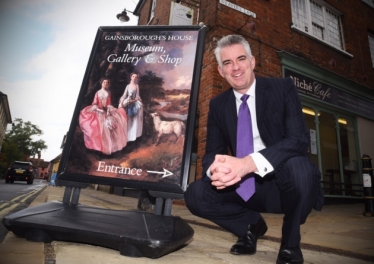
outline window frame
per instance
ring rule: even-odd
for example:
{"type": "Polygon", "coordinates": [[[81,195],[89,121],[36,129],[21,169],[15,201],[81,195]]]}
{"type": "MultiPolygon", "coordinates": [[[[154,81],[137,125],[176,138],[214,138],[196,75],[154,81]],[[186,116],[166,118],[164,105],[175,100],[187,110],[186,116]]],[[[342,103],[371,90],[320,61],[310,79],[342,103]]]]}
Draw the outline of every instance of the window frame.
{"type": "Polygon", "coordinates": [[[374,68],[374,34],[368,33],[368,39],[369,51],[371,56],[372,68],[374,68]]]}
{"type": "Polygon", "coordinates": [[[147,25],[151,25],[150,24],[154,17],[155,13],[155,9],[157,4],[157,0],[151,0],[152,2],[150,12],[150,17],[148,22],[147,25]]]}
{"type": "Polygon", "coordinates": [[[297,12],[301,10],[293,10],[293,6],[292,2],[297,0],[291,0],[292,25],[291,28],[299,31],[327,45],[345,53],[351,56],[353,56],[346,52],[345,49],[344,35],[342,23],[342,13],[327,3],[321,0],[303,0],[305,7],[305,12],[304,14],[306,21],[305,20],[306,28],[302,28],[304,25],[297,25],[295,20],[294,13],[299,13],[297,12]],[[311,1],[321,6],[322,7],[323,27],[321,27],[323,30],[322,34],[324,35],[323,39],[318,37],[313,34],[313,27],[314,23],[312,17],[311,5],[311,1]],[[327,10],[334,15],[338,17],[339,38],[341,43],[340,47],[334,44],[328,32],[329,28],[328,27],[327,14],[326,16],[327,10]]]}
{"type": "Polygon", "coordinates": [[[363,2],[367,4],[373,8],[374,8],[374,0],[362,0],[363,2]]]}

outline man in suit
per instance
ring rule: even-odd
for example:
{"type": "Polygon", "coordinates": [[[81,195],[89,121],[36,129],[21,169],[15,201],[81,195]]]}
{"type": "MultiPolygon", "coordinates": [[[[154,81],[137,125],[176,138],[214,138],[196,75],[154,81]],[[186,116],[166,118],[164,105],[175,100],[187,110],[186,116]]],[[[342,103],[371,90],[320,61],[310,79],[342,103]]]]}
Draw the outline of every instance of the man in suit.
{"type": "Polygon", "coordinates": [[[185,193],[185,203],[193,214],[210,220],[238,236],[238,241],[230,248],[230,253],[239,255],[256,253],[257,238],[266,234],[267,226],[260,212],[284,214],[282,230],[282,242],[277,260],[277,264],[290,263],[303,263],[303,257],[300,247],[300,225],[304,223],[312,209],[321,210],[323,203],[323,195],[320,183],[320,171],[307,157],[309,137],[296,87],[291,79],[258,77],[254,76],[255,59],[252,55],[249,44],[241,35],[229,35],[218,41],[215,51],[219,73],[232,87],[211,100],[209,108],[207,129],[206,152],[203,158],[203,178],[190,184],[185,193]],[[250,129],[239,127],[238,120],[242,106],[249,107],[250,129]],[[245,187],[244,192],[249,195],[244,199],[239,195],[238,186],[244,185],[248,178],[254,180],[254,194],[249,194],[252,187],[245,187]],[[252,150],[241,156],[236,153],[246,145],[250,141],[252,150]],[[250,130],[250,136],[242,136],[236,133],[250,130]],[[248,100],[240,98],[245,94],[249,95],[248,100]]]}

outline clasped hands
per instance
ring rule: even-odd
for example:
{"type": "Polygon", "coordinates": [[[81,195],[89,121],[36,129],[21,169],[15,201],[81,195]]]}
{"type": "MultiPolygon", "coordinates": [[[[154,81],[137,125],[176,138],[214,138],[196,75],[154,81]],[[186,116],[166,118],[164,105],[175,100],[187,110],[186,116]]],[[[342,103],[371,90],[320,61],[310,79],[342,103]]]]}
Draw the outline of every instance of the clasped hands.
{"type": "Polygon", "coordinates": [[[209,168],[211,175],[210,180],[211,178],[211,184],[218,189],[223,189],[234,184],[238,183],[241,179],[243,177],[249,173],[257,171],[257,168],[251,156],[247,156],[240,158],[235,157],[226,155],[216,155],[214,161],[209,168]]]}

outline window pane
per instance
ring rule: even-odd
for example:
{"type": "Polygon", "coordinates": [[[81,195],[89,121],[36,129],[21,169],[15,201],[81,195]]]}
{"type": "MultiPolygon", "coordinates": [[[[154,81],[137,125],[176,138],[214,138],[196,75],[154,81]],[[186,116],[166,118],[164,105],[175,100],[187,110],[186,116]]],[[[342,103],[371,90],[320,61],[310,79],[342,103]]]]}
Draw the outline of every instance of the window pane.
{"type": "Polygon", "coordinates": [[[355,136],[353,124],[350,120],[343,118],[339,118],[339,129],[340,139],[341,151],[343,166],[343,180],[344,184],[343,186],[344,190],[344,194],[350,196],[358,196],[362,194],[358,191],[362,189],[360,184],[361,180],[359,177],[357,169],[358,167],[357,154],[355,136]]]}
{"type": "Polygon", "coordinates": [[[313,23],[312,25],[313,27],[313,35],[318,38],[324,40],[323,28],[313,23]]]}
{"type": "Polygon", "coordinates": [[[322,7],[322,6],[312,1],[310,3],[311,10],[312,22],[322,27],[324,26],[323,12],[322,7]]]}
{"type": "Polygon", "coordinates": [[[318,38],[324,40],[324,26],[323,11],[322,6],[312,1],[310,3],[311,10],[311,14],[312,20],[313,30],[312,34],[318,38]]]}
{"type": "Polygon", "coordinates": [[[338,149],[336,128],[335,123],[335,118],[332,114],[321,111],[319,117],[318,115],[319,120],[320,144],[321,150],[322,170],[325,194],[341,195],[339,167],[339,156],[338,149]]]}
{"type": "Polygon", "coordinates": [[[305,0],[291,0],[292,14],[292,21],[294,25],[295,26],[300,29],[304,31],[308,32],[308,24],[307,13],[306,9],[305,0]]]}
{"type": "Polygon", "coordinates": [[[327,28],[328,32],[327,33],[329,37],[329,41],[332,45],[341,49],[342,48],[341,33],[340,27],[339,18],[336,14],[332,13],[330,10],[326,10],[327,28]]]}

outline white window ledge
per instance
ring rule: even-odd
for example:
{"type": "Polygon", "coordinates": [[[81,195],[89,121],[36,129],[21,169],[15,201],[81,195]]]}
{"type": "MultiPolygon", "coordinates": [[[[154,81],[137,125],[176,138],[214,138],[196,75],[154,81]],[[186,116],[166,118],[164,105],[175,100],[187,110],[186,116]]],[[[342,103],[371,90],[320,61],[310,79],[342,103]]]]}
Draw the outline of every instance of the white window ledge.
{"type": "Polygon", "coordinates": [[[351,58],[355,57],[353,55],[341,49],[339,49],[332,45],[319,39],[320,38],[314,37],[314,36],[303,31],[296,27],[297,26],[291,25],[291,29],[295,30],[301,33],[318,41],[342,53],[347,56],[351,57],[351,58]]]}

